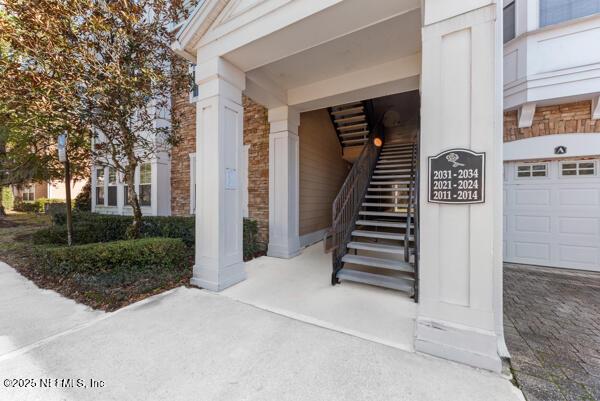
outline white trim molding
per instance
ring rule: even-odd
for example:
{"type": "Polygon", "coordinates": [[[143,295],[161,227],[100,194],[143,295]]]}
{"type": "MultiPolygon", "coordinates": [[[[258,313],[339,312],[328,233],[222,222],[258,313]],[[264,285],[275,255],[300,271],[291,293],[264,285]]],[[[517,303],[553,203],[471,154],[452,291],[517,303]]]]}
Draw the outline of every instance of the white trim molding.
{"type": "Polygon", "coordinates": [[[583,133],[581,134],[562,134],[550,135],[528,138],[504,143],[503,147],[504,155],[504,161],[517,161],[579,157],[596,156],[600,155],[600,133],[583,133]],[[555,154],[555,149],[560,146],[566,147],[566,153],[555,154]]]}
{"type": "Polygon", "coordinates": [[[535,113],[536,107],[536,103],[526,103],[519,107],[518,112],[518,128],[528,128],[532,126],[533,120],[535,113]]]}

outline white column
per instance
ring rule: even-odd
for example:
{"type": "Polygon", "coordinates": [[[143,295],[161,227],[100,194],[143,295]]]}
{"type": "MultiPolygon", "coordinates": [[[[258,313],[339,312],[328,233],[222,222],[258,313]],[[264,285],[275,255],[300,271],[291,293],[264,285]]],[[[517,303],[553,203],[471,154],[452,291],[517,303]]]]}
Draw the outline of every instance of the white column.
{"type": "Polygon", "coordinates": [[[269,140],[269,235],[268,256],[284,258],[292,258],[300,253],[299,229],[299,144],[298,129],[300,120],[299,113],[289,107],[285,106],[269,110],[270,135],[269,140]]]}
{"type": "Polygon", "coordinates": [[[245,74],[223,59],[216,58],[203,63],[198,63],[196,70],[196,82],[199,86],[199,94],[196,106],[196,178],[197,182],[195,262],[192,284],[213,291],[220,291],[245,279],[242,243],[243,233],[241,179],[240,172],[242,164],[243,142],[243,118],[242,93],[245,83],[245,74]]]}
{"type": "Polygon", "coordinates": [[[502,131],[502,64],[501,27],[496,26],[497,10],[494,0],[477,0],[472,10],[456,9],[459,5],[465,6],[465,2],[441,2],[437,0],[425,0],[425,24],[423,29],[422,66],[421,155],[422,165],[426,167],[428,158],[450,148],[464,148],[486,153],[485,204],[435,204],[427,202],[428,180],[427,170],[423,169],[420,184],[421,214],[419,302],[415,346],[417,351],[495,371],[501,371],[499,352],[503,343],[502,324],[502,131]],[[438,7],[445,12],[432,15],[426,12],[438,7]]]}

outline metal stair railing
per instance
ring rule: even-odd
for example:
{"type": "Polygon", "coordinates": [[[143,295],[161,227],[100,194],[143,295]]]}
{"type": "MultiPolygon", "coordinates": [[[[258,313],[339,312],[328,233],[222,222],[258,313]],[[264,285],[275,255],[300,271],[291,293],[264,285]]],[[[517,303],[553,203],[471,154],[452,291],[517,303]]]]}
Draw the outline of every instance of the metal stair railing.
{"type": "Polygon", "coordinates": [[[325,235],[325,252],[333,250],[332,257],[333,268],[332,279],[332,284],[337,284],[337,274],[342,267],[342,258],[347,252],[347,244],[350,240],[361,205],[370,183],[371,178],[377,162],[381,148],[374,145],[375,133],[375,128],[371,130],[368,141],[364,146],[358,159],[354,164],[342,186],[332,205],[332,226],[325,235]],[[327,246],[327,239],[331,235],[331,246],[327,246]]]}

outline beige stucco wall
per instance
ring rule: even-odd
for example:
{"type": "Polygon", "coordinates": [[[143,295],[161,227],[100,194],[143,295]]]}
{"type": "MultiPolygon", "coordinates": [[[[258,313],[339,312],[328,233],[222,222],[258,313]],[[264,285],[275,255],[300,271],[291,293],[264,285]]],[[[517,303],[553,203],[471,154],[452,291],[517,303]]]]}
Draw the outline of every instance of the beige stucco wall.
{"type": "Polygon", "coordinates": [[[306,112],[301,114],[299,133],[299,165],[300,169],[299,198],[299,234],[304,235],[329,227],[331,223],[331,205],[349,171],[350,165],[342,159],[342,150],[326,108],[314,111],[306,112]]]}

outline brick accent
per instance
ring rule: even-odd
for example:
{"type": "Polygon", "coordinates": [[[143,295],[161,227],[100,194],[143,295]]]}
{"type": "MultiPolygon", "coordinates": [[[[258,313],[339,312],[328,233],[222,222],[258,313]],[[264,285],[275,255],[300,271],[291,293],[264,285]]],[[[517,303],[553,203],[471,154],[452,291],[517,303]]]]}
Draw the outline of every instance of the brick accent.
{"type": "Polygon", "coordinates": [[[248,201],[249,217],[257,221],[259,230],[259,240],[265,244],[268,244],[269,192],[269,138],[270,126],[268,122],[268,110],[262,106],[248,98],[244,97],[243,101],[244,113],[244,145],[250,145],[248,161],[248,201]]]}
{"type": "Polygon", "coordinates": [[[181,116],[181,132],[182,140],[180,144],[171,150],[171,211],[172,215],[190,215],[190,162],[189,153],[195,153],[196,112],[195,103],[189,103],[189,94],[184,92],[182,95],[173,100],[174,107],[181,116]]]}
{"type": "Polygon", "coordinates": [[[600,120],[591,120],[591,101],[580,101],[580,102],[540,107],[536,108],[532,126],[529,128],[518,128],[518,110],[504,112],[504,141],[508,142],[521,139],[554,134],[577,133],[600,133],[600,120]]]}
{"type": "MultiPolygon", "coordinates": [[[[259,229],[259,237],[261,242],[268,243],[268,192],[269,184],[268,170],[269,158],[268,154],[270,129],[268,121],[267,109],[248,98],[244,96],[243,100],[244,114],[244,144],[249,146],[248,198],[249,217],[257,221],[259,229]]],[[[183,115],[181,123],[182,142],[171,150],[171,211],[173,215],[190,215],[190,161],[189,154],[195,152],[195,127],[196,117],[195,104],[189,103],[189,95],[185,94],[174,100],[174,107],[182,111],[183,115]]]]}

